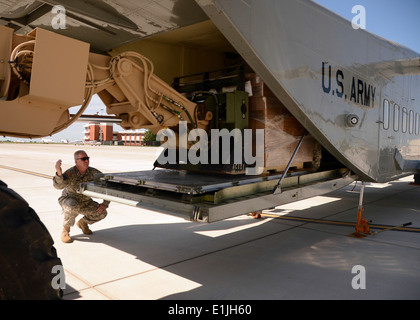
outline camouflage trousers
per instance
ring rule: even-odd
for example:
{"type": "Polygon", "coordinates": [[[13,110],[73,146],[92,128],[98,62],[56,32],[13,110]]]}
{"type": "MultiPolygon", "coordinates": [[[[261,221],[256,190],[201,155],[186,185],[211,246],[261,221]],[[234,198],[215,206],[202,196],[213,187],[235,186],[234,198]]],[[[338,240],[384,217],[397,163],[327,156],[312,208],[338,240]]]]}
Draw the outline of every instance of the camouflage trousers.
{"type": "Polygon", "coordinates": [[[74,198],[70,197],[59,197],[58,201],[62,208],[64,217],[63,226],[66,227],[70,227],[74,226],[76,217],[80,214],[84,216],[84,220],[89,224],[97,222],[105,218],[107,214],[106,210],[99,214],[97,213],[97,209],[99,204],[91,199],[87,201],[79,201],[74,198]]]}

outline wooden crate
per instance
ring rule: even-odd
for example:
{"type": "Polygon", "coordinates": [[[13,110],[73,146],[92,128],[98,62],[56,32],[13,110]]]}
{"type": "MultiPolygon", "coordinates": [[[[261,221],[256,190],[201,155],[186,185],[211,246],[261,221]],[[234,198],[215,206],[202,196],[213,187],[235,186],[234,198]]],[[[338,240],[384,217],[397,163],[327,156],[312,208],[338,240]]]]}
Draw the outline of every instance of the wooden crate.
{"type": "MultiPolygon", "coordinates": [[[[284,171],[290,159],[298,144],[301,137],[305,132],[304,128],[299,122],[274,95],[256,74],[249,74],[247,79],[251,81],[253,91],[253,95],[249,98],[249,129],[264,129],[264,171],[284,171]]],[[[297,169],[317,170],[320,164],[321,150],[320,144],[312,137],[308,135],[304,139],[291,167],[297,169]]],[[[255,145],[253,150],[255,153],[255,145]]]]}

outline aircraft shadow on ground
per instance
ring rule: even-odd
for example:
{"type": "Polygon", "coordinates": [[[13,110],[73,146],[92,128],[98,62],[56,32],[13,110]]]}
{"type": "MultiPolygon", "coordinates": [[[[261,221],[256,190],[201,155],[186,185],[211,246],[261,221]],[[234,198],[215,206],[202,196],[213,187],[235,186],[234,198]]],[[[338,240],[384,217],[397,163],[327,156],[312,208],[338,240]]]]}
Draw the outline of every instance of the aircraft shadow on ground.
{"type": "MultiPolygon", "coordinates": [[[[289,222],[278,219],[254,219],[250,218],[228,220],[207,224],[198,224],[190,222],[170,224],[129,225],[95,231],[91,236],[75,235],[73,240],[102,243],[137,257],[141,261],[199,284],[195,289],[166,296],[161,299],[261,299],[316,298],[336,299],[354,297],[355,293],[350,284],[352,278],[351,269],[354,265],[363,264],[377,269],[378,283],[380,283],[380,274],[403,273],[417,258],[405,260],[388,251],[387,245],[372,241],[362,241],[358,239],[342,236],[354,232],[354,228],[336,226],[337,232],[333,230],[326,232],[309,227],[307,223],[289,222]],[[342,279],[343,283],[337,283],[337,278],[342,279]],[[239,230],[241,226],[250,228],[239,230]],[[217,231],[223,234],[216,236],[217,231]]],[[[327,217],[339,207],[341,213],[350,214],[356,221],[358,192],[348,192],[344,199],[318,206],[316,212],[316,218],[327,217]]],[[[420,286],[420,268],[416,274],[408,272],[405,276],[413,285],[420,286]]],[[[314,217],[314,208],[295,211],[291,214],[314,217]]],[[[367,191],[367,196],[376,197],[376,190],[367,191]]],[[[385,291],[374,298],[389,297],[385,291]]],[[[402,296],[389,296],[400,300],[402,296]]],[[[271,211],[279,213],[279,208],[271,211]]]]}

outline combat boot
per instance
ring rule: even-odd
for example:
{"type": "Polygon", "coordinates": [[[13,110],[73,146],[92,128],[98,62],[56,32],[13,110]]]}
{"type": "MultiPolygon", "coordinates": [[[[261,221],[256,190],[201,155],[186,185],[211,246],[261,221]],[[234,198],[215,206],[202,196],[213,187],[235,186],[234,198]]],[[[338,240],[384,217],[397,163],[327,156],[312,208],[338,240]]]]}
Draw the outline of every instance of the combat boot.
{"type": "Polygon", "coordinates": [[[83,218],[79,220],[76,225],[81,229],[84,234],[89,235],[93,233],[89,228],[88,225],[84,219],[85,218],[83,218]]]}
{"type": "Polygon", "coordinates": [[[70,227],[63,227],[62,236],[61,234],[61,239],[63,243],[71,243],[73,242],[72,238],[71,238],[69,233],[70,231],[70,227]]]}

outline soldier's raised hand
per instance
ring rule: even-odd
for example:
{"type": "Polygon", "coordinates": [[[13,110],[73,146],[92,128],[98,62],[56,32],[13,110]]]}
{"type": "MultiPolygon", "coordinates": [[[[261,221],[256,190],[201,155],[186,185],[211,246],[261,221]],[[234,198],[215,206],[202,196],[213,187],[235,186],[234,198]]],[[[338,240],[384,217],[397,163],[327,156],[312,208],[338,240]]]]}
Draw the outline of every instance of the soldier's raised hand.
{"type": "Polygon", "coordinates": [[[61,167],[62,163],[62,160],[61,159],[57,161],[55,165],[56,172],[58,176],[61,176],[62,175],[62,171],[61,167]]]}

